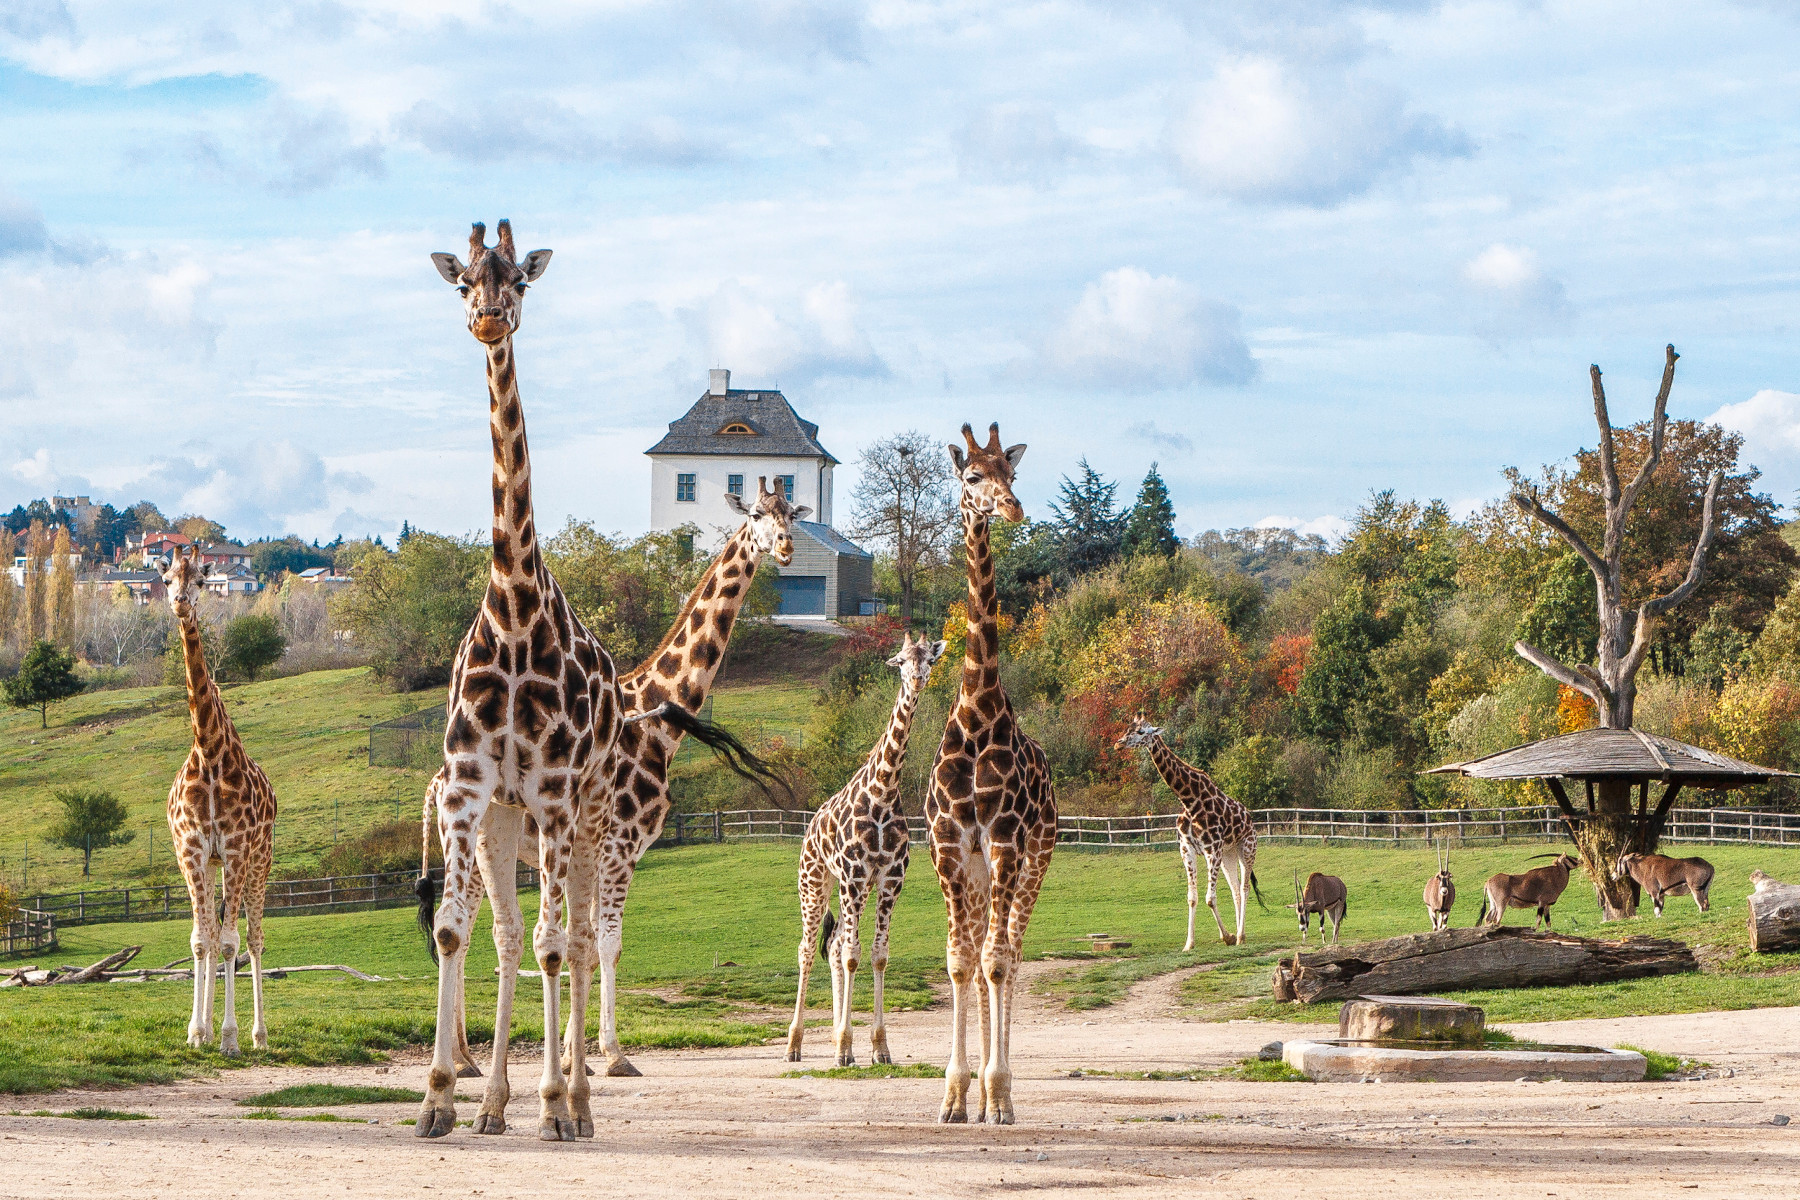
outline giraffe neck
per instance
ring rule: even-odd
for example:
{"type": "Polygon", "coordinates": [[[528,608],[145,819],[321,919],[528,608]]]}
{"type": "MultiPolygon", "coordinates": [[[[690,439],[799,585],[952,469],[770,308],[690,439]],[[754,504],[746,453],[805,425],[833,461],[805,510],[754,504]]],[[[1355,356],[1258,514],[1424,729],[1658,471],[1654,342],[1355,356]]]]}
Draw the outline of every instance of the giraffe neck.
{"type": "Polygon", "coordinates": [[[912,720],[922,686],[909,676],[903,680],[888,726],[869,759],[874,765],[870,781],[879,795],[893,792],[905,759],[912,720]]]}
{"type": "Polygon", "coordinates": [[[668,696],[692,711],[699,711],[723,662],[736,618],[748,594],[762,555],[747,520],[730,538],[690,593],[681,611],[658,647],[626,678],[627,687],[652,676],[664,684],[668,696]]]}
{"type": "MultiPolygon", "coordinates": [[[[539,558],[532,511],[531,476],[524,418],[517,383],[511,336],[487,346],[487,381],[490,398],[490,428],[493,450],[492,495],[493,499],[491,589],[514,598],[515,608],[520,597],[535,595],[539,588],[539,558]]],[[[528,620],[529,614],[514,614],[528,620]]]]}
{"type": "Polygon", "coordinates": [[[1160,775],[1186,807],[1204,796],[1208,779],[1204,772],[1181,759],[1174,752],[1159,735],[1150,739],[1149,748],[1152,760],[1160,775]]]}
{"type": "Polygon", "coordinates": [[[208,759],[214,759],[224,748],[230,724],[224,710],[221,697],[206,664],[197,614],[191,605],[185,613],[178,614],[185,668],[188,705],[195,743],[208,759]]]}
{"type": "Polygon", "coordinates": [[[965,506],[962,511],[968,586],[966,606],[966,636],[961,693],[967,696],[998,687],[997,601],[989,541],[989,517],[965,506]]]}

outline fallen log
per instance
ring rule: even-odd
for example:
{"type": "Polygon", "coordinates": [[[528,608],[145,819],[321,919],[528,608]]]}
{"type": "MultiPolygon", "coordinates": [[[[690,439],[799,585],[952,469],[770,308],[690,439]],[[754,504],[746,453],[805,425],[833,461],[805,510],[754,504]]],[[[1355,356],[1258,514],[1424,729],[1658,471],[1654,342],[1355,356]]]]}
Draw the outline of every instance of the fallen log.
{"type": "Polygon", "coordinates": [[[1752,874],[1757,889],[1749,896],[1749,914],[1747,920],[1752,951],[1763,952],[1800,949],[1800,886],[1778,882],[1757,871],[1752,874]]]}
{"type": "Polygon", "coordinates": [[[47,982],[51,985],[77,984],[95,981],[133,959],[141,950],[142,946],[130,946],[95,963],[65,975],[59,975],[47,982]]]}
{"type": "Polygon", "coordinates": [[[1699,965],[1690,947],[1674,939],[1638,937],[1608,942],[1552,932],[1539,934],[1521,927],[1488,925],[1403,936],[1359,945],[1337,945],[1280,961],[1272,985],[1277,998],[1303,1003],[1350,1000],[1367,994],[1412,995],[1449,991],[1588,984],[1695,971],[1699,965]]]}

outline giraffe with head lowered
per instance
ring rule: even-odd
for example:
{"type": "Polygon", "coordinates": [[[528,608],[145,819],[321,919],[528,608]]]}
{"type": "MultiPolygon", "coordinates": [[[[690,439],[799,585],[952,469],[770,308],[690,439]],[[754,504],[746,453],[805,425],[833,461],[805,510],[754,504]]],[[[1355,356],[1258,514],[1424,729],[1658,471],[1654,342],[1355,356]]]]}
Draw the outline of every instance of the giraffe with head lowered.
{"type": "MultiPolygon", "coordinates": [[[[454,1086],[464,963],[481,894],[477,857],[494,905],[496,947],[504,967],[495,1023],[494,1068],[474,1127],[478,1133],[503,1133],[508,1088],[505,1063],[517,962],[522,951],[517,899],[512,893],[514,846],[495,848],[483,830],[495,805],[520,811],[539,831],[540,909],[531,941],[543,982],[545,1045],[540,1087],[540,1139],[555,1141],[577,1137],[558,1044],[561,975],[572,954],[564,909],[580,809],[604,802],[601,769],[622,725],[615,669],[609,654],[579,620],[544,562],[534,525],[529,458],[513,352],[525,290],[548,266],[549,249],[517,257],[510,222],[499,222],[495,247],[485,246],[485,226],[473,225],[467,265],[448,252],[431,255],[440,274],[463,297],[468,329],[485,348],[492,452],[492,552],[488,584],[480,610],[457,651],[448,694],[443,767],[433,785],[444,864],[443,896],[431,927],[439,962],[436,1034],[426,1094],[415,1132],[420,1137],[443,1137],[455,1127],[454,1086]]],[[[570,1047],[577,1078],[584,1072],[580,1040],[570,1047]]]]}
{"type": "Polygon", "coordinates": [[[873,972],[872,1062],[892,1063],[886,1035],[883,993],[891,917],[909,861],[908,827],[899,786],[914,711],[936,661],[944,654],[945,642],[915,641],[909,631],[896,654],[887,661],[901,673],[901,684],[888,725],[856,774],[813,815],[802,848],[798,880],[802,915],[796,1007],[788,1038],[788,1061],[801,1062],[808,981],[821,928],[831,970],[837,1066],[854,1065],[851,1012],[853,984],[861,952],[860,921],[870,896],[876,897],[876,923],[871,960],[873,972]],[[829,908],[829,888],[835,881],[842,919],[834,928],[829,908]]]}
{"type": "Polygon", "coordinates": [[[1247,882],[1249,889],[1258,889],[1254,871],[1257,838],[1248,808],[1230,796],[1204,771],[1180,759],[1162,738],[1160,729],[1149,724],[1141,711],[1115,745],[1122,747],[1142,747],[1148,750],[1155,768],[1181,802],[1182,811],[1177,820],[1178,839],[1187,880],[1188,925],[1184,951],[1192,951],[1198,899],[1197,862],[1203,858],[1207,869],[1206,904],[1214,916],[1221,940],[1227,945],[1244,944],[1247,882]],[[1217,909],[1217,880],[1222,868],[1232,894],[1236,916],[1236,937],[1226,931],[1217,909]]]}
{"type": "Polygon", "coordinates": [[[999,677],[998,606],[989,540],[990,519],[1022,520],[1023,511],[1011,488],[1025,445],[1002,448],[997,425],[991,425],[987,445],[978,444],[969,425],[962,426],[966,447],[948,447],[961,484],[960,503],[967,573],[966,643],[959,688],[938,752],[925,805],[932,856],[945,899],[948,918],[947,961],[953,996],[952,1041],[940,1122],[968,1121],[967,1091],[971,1080],[966,1030],[970,1001],[980,1001],[979,1121],[1013,1123],[1009,1045],[1013,997],[1026,929],[1056,842],[1057,810],[1047,759],[1040,745],[1021,730],[999,677]]]}
{"type": "Polygon", "coordinates": [[[196,604],[205,572],[193,547],[177,548],[162,576],[180,627],[193,743],[168,795],[167,815],[172,847],[188,889],[193,916],[191,939],[195,984],[187,1044],[199,1048],[211,1039],[215,973],[224,965],[223,1014],[218,1036],[221,1053],[232,1056],[241,1053],[235,1004],[236,963],[239,951],[238,912],[245,912],[253,994],[253,1047],[268,1049],[262,970],[263,948],[262,920],[266,885],[271,866],[276,799],[265,773],[245,750],[206,664],[196,604]],[[213,870],[221,872],[224,922],[219,919],[213,886],[213,870]]]}

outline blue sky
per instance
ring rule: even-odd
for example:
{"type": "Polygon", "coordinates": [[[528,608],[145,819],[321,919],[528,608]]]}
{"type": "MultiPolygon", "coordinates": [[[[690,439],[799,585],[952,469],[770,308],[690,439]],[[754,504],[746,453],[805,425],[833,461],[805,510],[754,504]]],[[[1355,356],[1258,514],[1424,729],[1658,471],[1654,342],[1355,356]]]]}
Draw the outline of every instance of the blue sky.
{"type": "Polygon", "coordinates": [[[708,0],[541,4],[0,0],[0,280],[12,318],[0,325],[0,498],[7,505],[58,489],[212,515],[240,536],[485,529],[488,469],[481,353],[426,255],[464,247],[468,222],[512,217],[522,248],[551,246],[556,258],[528,299],[518,352],[543,527],[573,515],[633,533],[649,519],[647,448],[723,364],[740,387],[780,386],[852,472],[861,445],[911,427],[951,438],[965,419],[1031,445],[1018,490],[1036,515],[1081,455],[1129,490],[1156,459],[1187,531],[1276,521],[1329,532],[1375,487],[1471,507],[1499,491],[1503,466],[1537,467],[1593,441],[1585,367],[1602,364],[1617,421],[1647,416],[1665,341],[1684,354],[1670,411],[1731,424],[1783,504],[1800,490],[1800,370],[1793,333],[1800,274],[1800,6],[1777,2],[1373,3],[1110,0],[708,0]]]}

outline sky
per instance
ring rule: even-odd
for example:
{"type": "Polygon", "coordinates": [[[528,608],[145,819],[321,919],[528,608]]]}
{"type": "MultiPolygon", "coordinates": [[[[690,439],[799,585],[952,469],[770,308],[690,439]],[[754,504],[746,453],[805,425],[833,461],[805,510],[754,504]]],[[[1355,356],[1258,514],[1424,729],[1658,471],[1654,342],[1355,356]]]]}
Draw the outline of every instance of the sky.
{"type": "Polygon", "coordinates": [[[780,388],[840,460],[839,512],[845,512],[861,447],[909,428],[952,439],[965,420],[1030,446],[1016,489],[1036,517],[1083,455],[1129,497],[1153,461],[1168,482],[1182,533],[1272,523],[1333,535],[1375,488],[1471,509],[1502,492],[1502,468],[1558,461],[1595,440],[1586,367],[1601,364],[1617,424],[1648,417],[1666,342],[1683,354],[1669,412],[1738,429],[1769,493],[1789,506],[1800,489],[1800,54],[1800,3],[1700,0],[1456,3],[1305,0],[617,0],[606,2],[0,0],[0,504],[59,491],[212,516],[237,536],[486,531],[489,469],[482,353],[428,254],[466,251],[468,223],[511,217],[521,247],[555,251],[527,300],[516,347],[541,529],[573,517],[631,534],[649,522],[649,447],[724,365],[739,388],[780,388]]]}

